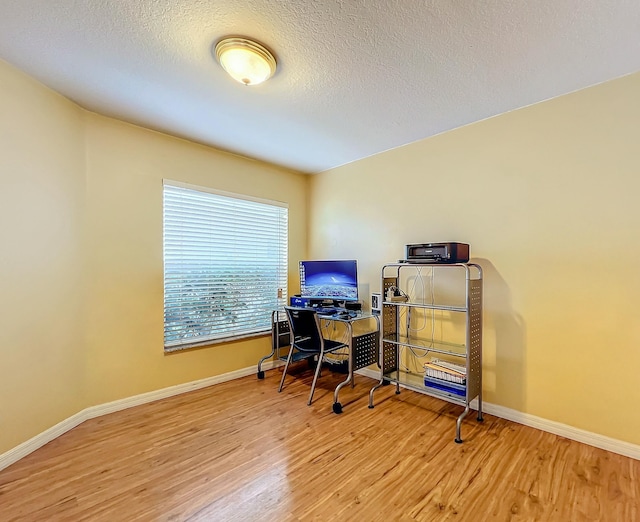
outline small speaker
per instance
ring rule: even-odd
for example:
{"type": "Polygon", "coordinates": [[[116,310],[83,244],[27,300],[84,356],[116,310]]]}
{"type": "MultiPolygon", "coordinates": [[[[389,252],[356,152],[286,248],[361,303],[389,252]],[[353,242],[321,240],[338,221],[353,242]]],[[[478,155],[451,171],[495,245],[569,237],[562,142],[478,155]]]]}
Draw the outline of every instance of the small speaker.
{"type": "Polygon", "coordinates": [[[290,306],[299,307],[306,307],[310,306],[310,299],[308,298],[303,298],[298,295],[295,295],[290,297],[290,306]]]}
{"type": "Polygon", "coordinates": [[[372,293],[371,296],[371,309],[372,313],[381,313],[382,309],[382,298],[381,293],[372,293]]]}
{"type": "Polygon", "coordinates": [[[354,302],[350,301],[346,301],[345,304],[345,309],[347,310],[351,310],[358,311],[362,309],[362,303],[358,301],[354,302]]]}

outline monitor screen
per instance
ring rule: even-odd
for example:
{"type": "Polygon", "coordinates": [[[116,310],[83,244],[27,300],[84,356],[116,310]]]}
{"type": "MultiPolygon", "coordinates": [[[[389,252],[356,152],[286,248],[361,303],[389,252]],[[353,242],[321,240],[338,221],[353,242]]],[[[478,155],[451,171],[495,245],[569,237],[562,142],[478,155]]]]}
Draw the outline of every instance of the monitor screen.
{"type": "Polygon", "coordinates": [[[358,301],[357,276],[357,262],[353,260],[329,260],[327,261],[300,261],[300,271],[301,297],[312,299],[342,301],[358,301]]]}

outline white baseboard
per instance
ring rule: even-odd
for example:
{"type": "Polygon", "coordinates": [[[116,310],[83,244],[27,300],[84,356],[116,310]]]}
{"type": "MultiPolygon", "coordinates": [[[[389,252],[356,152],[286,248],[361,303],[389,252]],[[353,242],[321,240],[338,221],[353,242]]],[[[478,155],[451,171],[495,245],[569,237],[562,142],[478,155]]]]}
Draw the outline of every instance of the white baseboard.
{"type": "MultiPolygon", "coordinates": [[[[111,413],[184,393],[257,373],[257,365],[224,374],[199,380],[177,385],[87,408],[70,417],[12,449],[0,455],[0,471],[4,469],[87,420],[111,413]]],[[[282,361],[267,361],[262,364],[262,370],[268,370],[282,365],[282,361]]]]}
{"type": "Polygon", "coordinates": [[[86,420],[86,409],[61,422],[21,444],[0,455],[0,471],[14,463],[77,426],[86,420]]]}
{"type": "MultiPolygon", "coordinates": [[[[640,461],[640,446],[576,428],[568,425],[546,419],[494,404],[483,402],[483,412],[511,421],[560,436],[595,447],[635,459],[640,461]]],[[[356,373],[378,380],[380,376],[379,372],[364,368],[356,373]]],[[[471,406],[477,409],[477,401],[472,401],[471,406]]]]}
{"type": "MultiPolygon", "coordinates": [[[[245,368],[220,375],[169,387],[100,405],[87,408],[87,419],[93,418],[136,406],[214,385],[236,379],[255,374],[257,373],[257,365],[251,367],[245,368]]],[[[262,364],[262,370],[268,370],[284,364],[280,361],[267,361],[262,364]]]]}
{"type": "MultiPolygon", "coordinates": [[[[0,455],[0,471],[77,426],[86,420],[140,405],[254,374],[258,371],[256,366],[246,368],[212,377],[173,386],[123,399],[87,408],[70,417],[12,449],[0,455]]],[[[640,460],[640,446],[583,430],[500,406],[483,402],[483,412],[511,421],[544,431],[628,457],[640,460]]],[[[362,369],[356,373],[375,379],[379,379],[379,373],[369,369],[362,369]]],[[[268,361],[261,366],[264,371],[283,365],[282,361],[268,361]]]]}

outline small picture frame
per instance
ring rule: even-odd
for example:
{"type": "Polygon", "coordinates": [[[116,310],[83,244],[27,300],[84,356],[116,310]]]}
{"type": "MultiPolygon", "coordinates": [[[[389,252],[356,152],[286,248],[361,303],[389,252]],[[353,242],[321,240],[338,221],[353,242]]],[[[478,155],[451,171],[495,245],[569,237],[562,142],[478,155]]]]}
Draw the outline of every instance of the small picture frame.
{"type": "Polygon", "coordinates": [[[381,293],[372,293],[371,296],[371,309],[372,313],[376,314],[380,314],[382,310],[382,298],[381,293]]]}

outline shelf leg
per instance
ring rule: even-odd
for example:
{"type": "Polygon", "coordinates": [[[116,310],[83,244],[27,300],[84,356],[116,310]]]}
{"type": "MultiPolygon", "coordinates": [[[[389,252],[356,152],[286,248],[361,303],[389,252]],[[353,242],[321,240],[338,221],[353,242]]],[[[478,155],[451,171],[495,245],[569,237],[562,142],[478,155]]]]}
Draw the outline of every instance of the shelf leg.
{"type": "Polygon", "coordinates": [[[482,398],[481,393],[478,397],[478,408],[477,421],[479,422],[483,422],[482,403],[482,398]]]}
{"type": "Polygon", "coordinates": [[[470,409],[469,405],[467,404],[464,411],[463,412],[458,418],[456,422],[456,435],[455,442],[457,443],[461,443],[463,442],[461,438],[461,424],[464,417],[469,413],[470,409]]]}

